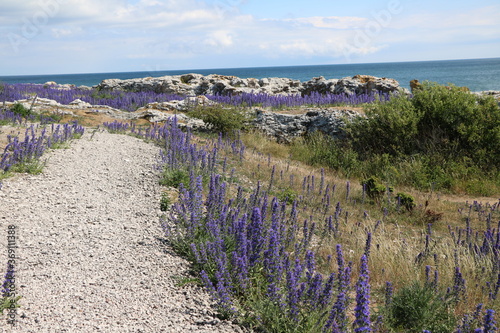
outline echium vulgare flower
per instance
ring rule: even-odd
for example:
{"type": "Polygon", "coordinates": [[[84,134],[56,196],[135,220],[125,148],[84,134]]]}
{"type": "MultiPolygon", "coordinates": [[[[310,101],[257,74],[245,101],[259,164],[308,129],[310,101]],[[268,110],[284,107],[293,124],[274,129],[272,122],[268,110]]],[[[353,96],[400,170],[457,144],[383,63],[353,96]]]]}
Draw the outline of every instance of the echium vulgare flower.
{"type": "Polygon", "coordinates": [[[14,279],[14,267],[10,262],[7,266],[7,270],[5,275],[4,277],[4,281],[2,285],[2,289],[1,292],[3,297],[10,297],[14,279]]]}
{"type": "Polygon", "coordinates": [[[250,224],[248,225],[247,234],[250,241],[250,247],[251,251],[249,259],[250,259],[250,265],[253,266],[260,258],[260,254],[262,247],[264,239],[263,238],[264,227],[262,218],[261,211],[258,207],[254,207],[250,220],[250,224]]]}
{"type": "Polygon", "coordinates": [[[453,290],[453,294],[457,301],[461,300],[465,296],[466,292],[465,280],[463,277],[459,267],[455,267],[454,281],[453,290]]]}
{"type": "Polygon", "coordinates": [[[370,286],[369,281],[368,260],[366,255],[363,255],[361,259],[361,269],[358,281],[356,285],[356,304],[355,311],[354,332],[371,332],[370,309],[370,286]]]}
{"type": "Polygon", "coordinates": [[[349,300],[349,287],[351,275],[351,267],[345,265],[342,249],[340,243],[336,247],[337,252],[338,276],[337,282],[338,284],[338,292],[336,301],[332,308],[328,319],[324,327],[324,331],[337,332],[347,332],[347,315],[349,300]]]}
{"type": "Polygon", "coordinates": [[[280,243],[280,239],[277,230],[271,229],[269,236],[269,242],[268,247],[266,251],[264,251],[264,259],[263,263],[267,273],[268,287],[267,293],[269,297],[275,301],[279,300],[280,296],[279,297],[278,293],[280,289],[278,285],[282,275],[283,269],[283,257],[281,254],[282,245],[280,243]]]}
{"type": "Polygon", "coordinates": [[[335,274],[331,273],[326,283],[325,283],[323,291],[319,298],[319,304],[321,308],[325,307],[330,302],[334,285],[335,279],[335,274]]]}
{"type": "Polygon", "coordinates": [[[487,309],[486,311],[486,315],[484,317],[484,327],[482,331],[484,333],[492,333],[497,331],[496,322],[494,318],[495,311],[491,309],[487,309]]]}
{"type": "Polygon", "coordinates": [[[364,255],[368,258],[370,254],[371,244],[372,239],[372,235],[369,231],[367,234],[366,244],[365,242],[365,244],[364,255]]]}
{"type": "Polygon", "coordinates": [[[299,302],[304,291],[305,284],[301,283],[300,282],[304,267],[298,258],[296,258],[295,263],[287,262],[286,266],[286,275],[287,297],[287,302],[288,304],[290,317],[296,320],[299,312],[299,302]]]}
{"type": "Polygon", "coordinates": [[[385,295],[385,306],[388,307],[392,304],[393,296],[393,286],[391,282],[387,281],[386,280],[385,295]]]}

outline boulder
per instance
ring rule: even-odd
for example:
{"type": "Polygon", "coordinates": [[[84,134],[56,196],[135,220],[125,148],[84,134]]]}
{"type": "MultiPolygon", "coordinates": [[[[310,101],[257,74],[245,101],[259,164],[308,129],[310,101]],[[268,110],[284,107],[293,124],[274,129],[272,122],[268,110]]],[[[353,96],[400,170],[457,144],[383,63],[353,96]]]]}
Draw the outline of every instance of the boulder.
{"type": "Polygon", "coordinates": [[[167,102],[158,102],[150,103],[140,109],[153,109],[167,111],[188,111],[188,110],[198,106],[212,106],[217,104],[216,102],[212,101],[202,94],[198,96],[194,96],[188,97],[182,100],[174,100],[167,102]]]}
{"type": "Polygon", "coordinates": [[[69,105],[74,106],[80,108],[90,108],[93,106],[90,103],[86,102],[83,101],[79,99],[75,99],[75,100],[69,103],[69,105]]]}
{"type": "Polygon", "coordinates": [[[327,80],[322,76],[316,77],[302,84],[301,95],[310,95],[311,93],[315,93],[324,94],[333,93],[335,89],[335,85],[338,83],[339,79],[331,79],[327,80]]]}
{"type": "Polygon", "coordinates": [[[485,91],[477,92],[473,93],[479,96],[489,96],[494,98],[497,102],[499,107],[500,107],[500,91],[496,91],[490,90],[489,91],[485,91]]]}
{"type": "Polygon", "coordinates": [[[338,138],[344,136],[343,127],[346,120],[361,116],[358,112],[350,110],[341,110],[332,108],[326,109],[307,109],[307,113],[303,114],[293,115],[271,112],[260,109],[256,109],[256,116],[252,124],[258,129],[270,136],[276,138],[278,142],[289,143],[295,138],[311,133],[315,131],[320,131],[325,134],[338,138]]]}
{"type": "Polygon", "coordinates": [[[165,121],[172,117],[172,116],[173,115],[164,113],[158,110],[150,109],[152,110],[147,110],[142,112],[136,113],[136,118],[134,119],[145,119],[153,123],[165,121]]]}
{"type": "Polygon", "coordinates": [[[349,95],[356,94],[384,93],[386,94],[403,92],[408,93],[405,89],[401,88],[399,84],[396,80],[387,78],[382,78],[366,75],[355,75],[357,76],[343,78],[337,81],[332,92],[336,94],[345,94],[349,95]]]}

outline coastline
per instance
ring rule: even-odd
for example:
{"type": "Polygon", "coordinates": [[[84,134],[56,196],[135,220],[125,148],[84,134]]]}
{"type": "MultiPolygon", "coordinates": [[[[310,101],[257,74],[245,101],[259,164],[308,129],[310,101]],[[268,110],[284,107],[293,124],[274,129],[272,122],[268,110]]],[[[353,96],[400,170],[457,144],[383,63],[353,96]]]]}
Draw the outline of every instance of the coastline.
{"type": "Polygon", "coordinates": [[[316,77],[322,76],[328,79],[339,79],[345,77],[351,77],[359,74],[380,77],[389,77],[398,81],[402,87],[409,89],[409,81],[417,78],[420,82],[427,80],[444,84],[452,83],[458,86],[467,86],[472,91],[500,90],[500,82],[496,79],[500,74],[500,58],[492,58],[488,59],[452,60],[386,63],[295,66],[236,68],[206,69],[163,70],[104,73],[61,74],[37,75],[0,75],[0,82],[7,83],[31,83],[42,84],[48,81],[54,81],[61,84],[68,84],[94,86],[106,79],[129,79],[145,77],[157,77],[188,74],[193,73],[204,75],[216,74],[244,78],[253,78],[260,79],[268,77],[288,78],[304,82],[316,77]]]}

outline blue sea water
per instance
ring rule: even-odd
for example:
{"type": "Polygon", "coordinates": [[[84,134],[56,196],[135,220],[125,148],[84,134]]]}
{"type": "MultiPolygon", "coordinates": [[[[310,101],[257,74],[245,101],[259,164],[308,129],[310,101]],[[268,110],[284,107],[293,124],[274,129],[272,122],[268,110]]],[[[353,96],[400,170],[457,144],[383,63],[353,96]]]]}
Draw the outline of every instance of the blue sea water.
{"type": "Polygon", "coordinates": [[[101,73],[77,74],[45,75],[0,76],[0,82],[9,83],[44,83],[48,81],[54,81],[60,84],[70,84],[92,86],[99,84],[102,80],[114,78],[119,79],[126,79],[146,77],[158,77],[168,75],[177,75],[189,73],[232,75],[244,78],[286,77],[306,82],[314,77],[322,76],[328,79],[354,76],[358,74],[392,78],[398,81],[402,87],[409,88],[409,80],[417,79],[422,82],[426,80],[446,84],[453,84],[459,86],[466,86],[472,91],[500,90],[500,58],[453,60],[441,61],[395,62],[385,63],[350,64],[301,66],[265,67],[241,68],[176,70],[166,71],[141,72],[101,73]]]}

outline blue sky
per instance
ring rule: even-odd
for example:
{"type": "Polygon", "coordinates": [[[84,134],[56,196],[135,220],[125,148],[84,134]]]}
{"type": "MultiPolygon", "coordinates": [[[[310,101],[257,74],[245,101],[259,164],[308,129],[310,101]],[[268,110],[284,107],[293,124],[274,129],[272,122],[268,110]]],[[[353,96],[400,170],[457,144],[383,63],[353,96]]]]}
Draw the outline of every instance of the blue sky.
{"type": "Polygon", "coordinates": [[[122,0],[1,0],[0,7],[0,75],[13,75],[114,72],[245,67],[359,63],[480,58],[500,57],[500,4],[498,0],[456,1],[362,0],[352,1],[324,0],[122,0]]]}

